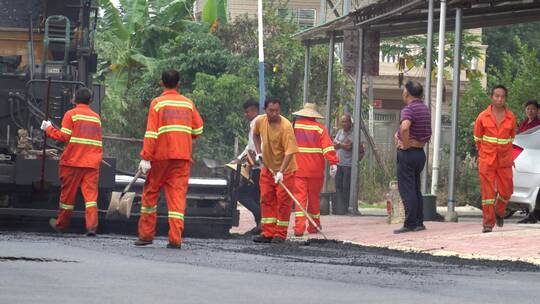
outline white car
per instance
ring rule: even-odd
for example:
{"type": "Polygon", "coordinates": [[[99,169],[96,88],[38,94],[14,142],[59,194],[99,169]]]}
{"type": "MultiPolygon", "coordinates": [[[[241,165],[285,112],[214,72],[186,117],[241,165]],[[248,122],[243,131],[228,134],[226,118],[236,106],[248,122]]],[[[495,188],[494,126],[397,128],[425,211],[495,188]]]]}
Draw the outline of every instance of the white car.
{"type": "Polygon", "coordinates": [[[517,135],[513,143],[513,156],[515,165],[513,168],[513,181],[514,185],[513,194],[508,205],[507,214],[509,216],[519,210],[523,210],[531,213],[536,208],[540,208],[539,198],[540,180],[540,125],[517,135]]]}

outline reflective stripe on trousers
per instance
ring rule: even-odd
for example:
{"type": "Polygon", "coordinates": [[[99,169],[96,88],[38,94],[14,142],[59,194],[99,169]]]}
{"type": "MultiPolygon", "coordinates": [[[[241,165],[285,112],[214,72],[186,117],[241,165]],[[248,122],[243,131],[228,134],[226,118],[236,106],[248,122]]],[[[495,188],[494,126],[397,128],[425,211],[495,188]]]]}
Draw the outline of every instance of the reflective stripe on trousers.
{"type": "Polygon", "coordinates": [[[59,171],[59,176],[61,181],[60,208],[56,224],[59,229],[64,230],[68,227],[72,211],[73,211],[76,199],[77,192],[80,186],[85,203],[85,215],[86,229],[96,231],[98,224],[97,205],[99,169],[64,166],[60,166],[59,171]]]}

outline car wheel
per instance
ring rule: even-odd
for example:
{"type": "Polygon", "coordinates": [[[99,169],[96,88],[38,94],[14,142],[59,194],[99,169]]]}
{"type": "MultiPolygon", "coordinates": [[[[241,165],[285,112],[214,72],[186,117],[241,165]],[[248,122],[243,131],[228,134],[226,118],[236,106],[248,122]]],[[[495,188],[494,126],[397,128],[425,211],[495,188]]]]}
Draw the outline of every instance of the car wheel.
{"type": "Polygon", "coordinates": [[[504,218],[507,219],[513,216],[517,211],[518,210],[515,210],[507,208],[505,211],[505,213],[504,218]]]}

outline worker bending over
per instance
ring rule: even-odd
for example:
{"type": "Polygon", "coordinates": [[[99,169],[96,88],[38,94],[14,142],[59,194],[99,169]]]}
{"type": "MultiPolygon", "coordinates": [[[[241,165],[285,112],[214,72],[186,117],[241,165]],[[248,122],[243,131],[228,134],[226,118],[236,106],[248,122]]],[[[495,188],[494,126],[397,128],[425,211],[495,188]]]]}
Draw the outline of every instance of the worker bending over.
{"type": "Polygon", "coordinates": [[[203,122],[193,101],[185,97],[178,92],[179,84],[179,73],[175,70],[167,70],[162,73],[160,84],[164,89],[161,95],[153,100],[148,111],[148,119],[139,168],[147,176],[142,195],[142,203],[138,228],[139,239],[135,242],[135,246],[143,246],[151,244],[155,235],[155,229],[157,217],[157,205],[160,189],[164,188],[168,208],[169,240],[167,247],[181,249],[182,233],[184,229],[184,219],[190,168],[190,161],[192,157],[192,139],[198,137],[203,131],[203,122]]]}
{"type": "MultiPolygon", "coordinates": [[[[260,187],[259,183],[260,177],[260,168],[257,164],[249,165],[249,178],[252,182],[244,180],[242,185],[238,188],[238,201],[252,213],[255,221],[255,227],[247,232],[245,234],[258,235],[261,233],[260,222],[261,218],[260,201],[260,187]]],[[[250,158],[250,153],[255,153],[255,146],[253,138],[253,131],[255,123],[259,113],[259,106],[258,102],[252,99],[248,99],[243,105],[244,117],[249,123],[248,142],[245,148],[242,152],[233,162],[235,164],[242,162],[243,159],[250,158]]]]}
{"type": "Polygon", "coordinates": [[[480,113],[475,122],[474,129],[474,139],[476,143],[478,151],[478,165],[480,181],[480,187],[482,199],[483,221],[483,233],[491,232],[495,224],[501,228],[504,223],[504,216],[507,204],[513,192],[513,175],[512,171],[513,159],[512,155],[513,151],[512,143],[516,133],[516,120],[514,115],[506,106],[507,89],[501,85],[493,87],[491,94],[492,103],[484,111],[480,113]]]}
{"type": "Polygon", "coordinates": [[[60,130],[54,128],[49,120],[42,122],[41,129],[45,131],[47,136],[56,140],[67,143],[60,159],[59,174],[61,183],[60,208],[57,219],[50,219],[49,224],[54,230],[60,233],[68,228],[71,215],[74,209],[77,192],[80,186],[85,203],[85,219],[87,236],[95,236],[98,228],[98,210],[97,206],[98,184],[100,163],[102,159],[102,132],[100,116],[89,107],[92,100],[92,91],[87,88],[81,88],[76,91],[74,100],[76,107],[66,112],[62,120],[62,126],[60,130]]]}
{"type": "Polygon", "coordinates": [[[294,191],[295,183],[295,172],[297,168],[295,155],[298,151],[292,125],[286,118],[280,115],[280,101],[276,99],[267,99],[264,106],[266,114],[257,118],[253,131],[255,146],[257,154],[256,159],[264,165],[260,175],[261,209],[262,216],[261,221],[262,233],[253,239],[254,242],[267,243],[283,243],[286,238],[292,205],[292,199],[279,183],[283,183],[290,191],[294,191]]]}
{"type": "MultiPolygon", "coordinates": [[[[324,125],[316,121],[317,118],[322,119],[323,117],[316,109],[316,105],[312,103],[306,103],[303,109],[292,114],[300,117],[293,124],[295,136],[299,151],[296,155],[298,167],[296,174],[295,190],[294,194],[297,199],[319,227],[321,227],[320,220],[320,206],[319,195],[323,186],[324,181],[325,163],[325,157],[330,165],[330,176],[334,177],[337,171],[337,166],[338,160],[333,143],[324,125]]],[[[302,210],[295,210],[295,223],[294,230],[295,236],[303,236],[306,229],[306,216],[302,210]]],[[[309,222],[308,233],[317,233],[317,228],[309,222]]]]}

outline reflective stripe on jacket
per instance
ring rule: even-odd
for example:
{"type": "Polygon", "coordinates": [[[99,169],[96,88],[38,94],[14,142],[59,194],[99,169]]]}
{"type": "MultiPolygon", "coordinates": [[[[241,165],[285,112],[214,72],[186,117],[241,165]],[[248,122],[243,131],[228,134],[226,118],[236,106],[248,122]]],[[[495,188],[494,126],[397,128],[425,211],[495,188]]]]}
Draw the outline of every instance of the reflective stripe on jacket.
{"type": "Polygon", "coordinates": [[[153,100],[149,108],[147,124],[141,156],[143,159],[152,161],[159,160],[174,159],[191,160],[192,154],[192,139],[198,137],[203,131],[203,122],[193,102],[189,99],[180,94],[174,89],[166,89],[161,95],[153,100]]]}
{"type": "Polygon", "coordinates": [[[325,157],[331,165],[338,163],[338,158],[335,151],[333,143],[324,125],[310,118],[301,117],[294,122],[294,130],[299,152],[296,156],[298,167],[296,174],[297,177],[319,177],[324,176],[325,162],[324,163],[325,157]]]}
{"type": "Polygon", "coordinates": [[[99,168],[102,157],[102,130],[100,116],[96,113],[86,104],[77,104],[75,108],[66,112],[62,120],[62,128],[59,130],[51,126],[46,131],[47,136],[59,141],[67,143],[60,159],[60,165],[74,167],[95,168],[99,168]]]}
{"type": "Polygon", "coordinates": [[[513,165],[512,152],[512,143],[516,133],[516,120],[514,114],[507,108],[505,114],[498,127],[495,116],[492,111],[491,104],[487,109],[480,113],[475,122],[473,136],[478,149],[478,159],[483,165],[499,167],[509,167],[513,165]]]}

